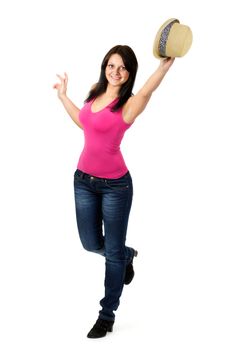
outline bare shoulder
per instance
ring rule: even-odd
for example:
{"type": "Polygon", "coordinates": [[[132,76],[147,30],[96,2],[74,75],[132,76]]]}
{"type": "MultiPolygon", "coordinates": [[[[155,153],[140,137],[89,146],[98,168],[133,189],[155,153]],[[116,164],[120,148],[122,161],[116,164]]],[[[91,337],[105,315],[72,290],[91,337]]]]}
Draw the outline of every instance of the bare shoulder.
{"type": "Polygon", "coordinates": [[[97,83],[94,83],[91,87],[90,91],[91,90],[92,90],[96,88],[97,87],[97,83]]]}

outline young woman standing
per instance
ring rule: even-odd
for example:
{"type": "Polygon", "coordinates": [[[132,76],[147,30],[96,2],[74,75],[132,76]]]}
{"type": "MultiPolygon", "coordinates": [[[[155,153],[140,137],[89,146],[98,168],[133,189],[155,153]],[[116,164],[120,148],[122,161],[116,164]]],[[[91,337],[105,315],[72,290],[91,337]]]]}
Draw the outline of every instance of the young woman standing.
{"type": "Polygon", "coordinates": [[[100,300],[101,309],[97,320],[87,336],[91,338],[99,338],[104,336],[113,329],[115,317],[114,311],[118,308],[123,287],[131,282],[134,276],[133,259],[138,254],[136,250],[125,245],[128,220],[132,201],[133,191],[132,178],[120,150],[120,145],[126,130],[131,127],[135,120],[144,110],[154,91],[159,85],[173,63],[174,59],[167,58],[161,60],[159,66],[135,95],[132,94],[138,66],[136,57],[132,49],[125,45],[117,45],[106,54],[101,65],[101,70],[99,80],[91,89],[83,107],[79,109],[67,96],[68,77],[66,73],[62,76],[58,75],[60,82],[53,86],[57,90],[58,96],[67,112],[75,123],[84,131],[85,143],[74,176],[74,185],[77,223],[80,237],[83,246],[86,250],[100,254],[105,258],[106,267],[105,274],[105,296],[100,300]]]}

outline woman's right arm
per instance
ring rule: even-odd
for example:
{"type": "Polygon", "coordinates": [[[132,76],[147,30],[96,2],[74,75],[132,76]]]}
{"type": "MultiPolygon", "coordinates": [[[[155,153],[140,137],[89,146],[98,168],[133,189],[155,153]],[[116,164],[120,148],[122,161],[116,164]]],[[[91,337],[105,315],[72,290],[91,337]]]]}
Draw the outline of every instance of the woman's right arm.
{"type": "Polygon", "coordinates": [[[61,101],[65,109],[73,121],[82,129],[83,129],[83,127],[79,119],[79,115],[80,109],[67,97],[66,93],[67,91],[68,77],[66,73],[64,73],[64,77],[61,76],[57,74],[57,76],[60,80],[60,83],[57,83],[53,85],[54,89],[57,89],[57,93],[58,97],[61,101]]]}

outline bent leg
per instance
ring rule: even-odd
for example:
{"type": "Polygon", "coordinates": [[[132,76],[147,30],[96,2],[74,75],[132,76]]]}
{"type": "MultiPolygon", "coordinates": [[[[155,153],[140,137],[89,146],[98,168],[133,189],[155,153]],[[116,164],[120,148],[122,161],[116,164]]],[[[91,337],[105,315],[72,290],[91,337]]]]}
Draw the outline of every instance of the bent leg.
{"type": "Polygon", "coordinates": [[[75,179],[74,182],[75,204],[76,210],[76,215],[78,230],[81,242],[84,248],[89,251],[98,253],[104,256],[104,240],[102,226],[102,212],[101,208],[102,202],[100,194],[94,192],[90,187],[88,183],[83,180],[75,179]]]}

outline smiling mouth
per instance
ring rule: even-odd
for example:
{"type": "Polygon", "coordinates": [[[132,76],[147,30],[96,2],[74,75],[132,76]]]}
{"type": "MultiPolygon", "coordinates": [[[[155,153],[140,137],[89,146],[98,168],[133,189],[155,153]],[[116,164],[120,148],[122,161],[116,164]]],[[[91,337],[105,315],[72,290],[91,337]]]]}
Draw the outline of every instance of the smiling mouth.
{"type": "Polygon", "coordinates": [[[114,77],[112,76],[110,77],[114,80],[120,80],[122,78],[118,77],[114,77]]]}

